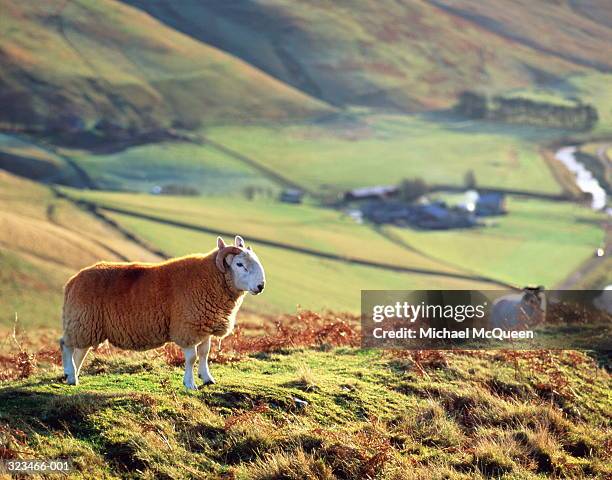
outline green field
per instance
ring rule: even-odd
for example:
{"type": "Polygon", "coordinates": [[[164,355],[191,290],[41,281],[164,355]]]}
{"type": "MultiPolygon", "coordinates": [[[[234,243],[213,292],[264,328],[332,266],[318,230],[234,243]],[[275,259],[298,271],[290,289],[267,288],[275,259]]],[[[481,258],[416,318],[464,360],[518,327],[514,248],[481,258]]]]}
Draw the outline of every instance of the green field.
{"type": "Polygon", "coordinates": [[[161,143],[134,147],[113,154],[91,154],[75,151],[66,151],[92,178],[101,188],[146,191],[159,184],[177,183],[190,185],[203,192],[215,194],[240,194],[246,187],[273,188],[268,170],[328,200],[347,189],[380,184],[398,184],[403,178],[422,177],[430,184],[439,185],[463,186],[466,171],[473,170],[479,186],[504,188],[554,194],[561,192],[539,150],[541,144],[558,138],[560,131],[547,129],[462,120],[444,115],[403,116],[374,114],[366,110],[353,110],[349,113],[318,122],[210,127],[202,132],[205,137],[250,159],[253,165],[208,146],[188,143],[161,143]]]}
{"type": "Polygon", "coordinates": [[[516,189],[546,193],[559,193],[560,189],[538,151],[538,144],[558,137],[559,131],[454,119],[440,115],[408,116],[356,114],[344,120],[287,126],[212,127],[204,131],[205,136],[254,160],[260,164],[273,169],[298,184],[320,193],[334,194],[350,188],[374,185],[398,184],[404,178],[421,177],[429,183],[462,186],[466,172],[473,169],[479,186],[516,189]]]}
{"type": "Polygon", "coordinates": [[[188,394],[181,385],[182,369],[164,363],[162,352],[130,355],[94,353],[86,360],[79,387],[71,387],[59,382],[61,367],[41,361],[35,374],[23,380],[11,381],[0,388],[0,439],[6,446],[5,452],[19,451],[28,458],[71,458],[74,464],[73,478],[232,478],[248,480],[333,480],[369,478],[388,480],[459,480],[493,478],[534,480],[551,477],[605,479],[611,474],[608,428],[609,376],[585,355],[576,352],[510,356],[490,354],[474,355],[467,353],[427,355],[426,359],[388,352],[343,347],[322,349],[287,349],[282,353],[258,353],[227,364],[211,365],[218,383],[188,394]]]}
{"type": "Polygon", "coordinates": [[[65,189],[71,196],[92,201],[100,205],[124,209],[131,212],[148,214],[163,220],[175,221],[219,231],[239,233],[248,239],[253,237],[268,240],[282,245],[307,248],[321,252],[335,254],[343,257],[369,260],[390,265],[427,269],[443,272],[461,272],[458,268],[433,260],[394,244],[369,227],[357,224],[341,211],[306,205],[297,206],[269,200],[248,201],[240,198],[208,197],[177,197],[75,190],[65,189]]]}
{"type": "MultiPolygon", "coordinates": [[[[479,289],[494,288],[488,283],[455,279],[442,275],[425,275],[394,272],[379,268],[353,265],[344,262],[322,259],[315,256],[296,253],[278,248],[261,245],[245,236],[247,243],[252,245],[264,265],[266,272],[266,294],[256,297],[248,297],[245,303],[246,308],[262,313],[294,312],[298,306],[317,310],[326,309],[355,312],[360,309],[360,290],[365,289],[479,289]]],[[[132,232],[171,255],[176,256],[212,250],[216,244],[216,235],[203,233],[119,214],[108,213],[108,216],[132,232]]]]}
{"type": "MultiPolygon", "coordinates": [[[[253,201],[215,197],[185,198],[122,193],[66,190],[70,195],[105,206],[122,209],[135,215],[106,212],[122,225],[171,255],[179,255],[213,249],[215,232],[241,233],[250,243],[253,237],[285,245],[405,267],[431,270],[442,275],[455,273],[483,276],[515,285],[542,284],[549,288],[564,279],[602,245],[604,216],[572,203],[508,198],[509,215],[486,219],[487,226],[472,230],[424,231],[388,226],[382,227],[382,235],[370,226],[357,224],[338,211],[306,205],[295,206],[265,200],[253,201]],[[209,233],[168,225],[163,221],[172,221],[212,229],[209,233]],[[148,215],[158,220],[136,218],[140,214],[148,215]]],[[[374,268],[345,264],[254,242],[264,261],[272,284],[283,285],[282,289],[271,289],[266,304],[276,311],[294,308],[297,302],[310,308],[317,305],[354,311],[358,304],[358,292],[362,289],[468,288],[470,282],[415,273],[397,273],[374,268]],[[300,281],[291,280],[296,270],[300,272],[300,281]]],[[[495,284],[480,284],[480,288],[495,288],[495,284]]]]}
{"type": "Polygon", "coordinates": [[[603,246],[606,240],[603,225],[606,220],[605,215],[571,203],[559,203],[535,200],[520,200],[510,197],[507,203],[508,215],[487,219],[492,224],[482,229],[455,231],[425,232],[402,228],[386,227],[393,233],[410,244],[418,246],[425,253],[458,266],[519,285],[541,284],[550,288],[567,276],[583,262],[594,255],[595,249],[603,246]]]}
{"type": "Polygon", "coordinates": [[[88,174],[101,189],[134,190],[149,192],[153,187],[171,184],[188,185],[201,192],[216,195],[233,195],[242,193],[249,187],[270,190],[276,194],[279,190],[278,186],[249,166],[242,163],[209,147],[190,143],[168,142],[133,147],[121,152],[106,154],[91,154],[83,152],[70,152],[73,158],[88,174]]]}

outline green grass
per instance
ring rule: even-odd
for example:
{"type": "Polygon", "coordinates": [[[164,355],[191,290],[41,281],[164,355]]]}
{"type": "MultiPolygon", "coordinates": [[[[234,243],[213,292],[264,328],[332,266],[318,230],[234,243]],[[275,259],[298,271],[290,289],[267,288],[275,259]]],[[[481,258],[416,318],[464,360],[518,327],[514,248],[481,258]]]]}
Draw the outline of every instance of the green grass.
{"type": "Polygon", "coordinates": [[[438,361],[421,361],[418,368],[408,357],[341,347],[330,351],[293,350],[283,354],[256,354],[237,363],[211,365],[218,383],[188,394],[181,385],[182,372],[148,356],[113,357],[97,354],[86,362],[80,385],[73,388],[59,382],[59,367],[42,365],[38,372],[28,379],[4,383],[0,390],[0,446],[22,451],[27,458],[71,458],[75,465],[75,478],[200,478],[227,475],[240,479],[341,479],[370,477],[384,479],[453,479],[510,478],[533,479],[554,476],[577,478],[603,478],[610,473],[609,431],[605,428],[609,398],[608,374],[591,364],[582,353],[539,356],[552,370],[535,370],[527,355],[513,362],[500,355],[446,354],[438,361]],[[548,388],[561,377],[567,383],[549,398],[548,388]],[[306,385],[302,379],[305,368],[315,375],[315,384],[306,385]],[[304,407],[297,406],[294,397],[309,403],[304,407]]]}
{"type": "Polygon", "coordinates": [[[280,190],[275,184],[250,167],[209,147],[187,143],[158,143],[129,148],[122,152],[106,154],[71,153],[75,161],[84,169],[101,189],[134,190],[150,192],[153,187],[171,184],[189,185],[206,194],[221,195],[230,195],[242,194],[247,186],[276,193],[280,190]]]}
{"type": "Polygon", "coordinates": [[[297,183],[323,194],[339,193],[346,189],[362,186],[396,184],[405,178],[421,177],[429,183],[463,186],[465,173],[473,169],[479,186],[506,188],[546,193],[559,193],[560,189],[538,151],[538,143],[554,139],[560,132],[535,128],[455,120],[439,115],[420,116],[362,115],[357,114],[353,120],[275,127],[258,126],[238,127],[212,127],[203,132],[206,136],[280,173],[297,183]]]}
{"type": "Polygon", "coordinates": [[[595,249],[601,247],[604,241],[604,232],[602,225],[605,220],[605,215],[571,203],[559,203],[536,200],[521,200],[511,197],[507,201],[508,215],[486,219],[493,225],[481,229],[457,231],[426,232],[400,228],[388,227],[391,232],[435,258],[521,286],[532,284],[543,284],[549,289],[568,275],[584,261],[594,255],[595,249]]]}
{"type": "MultiPolygon", "coordinates": [[[[379,234],[370,226],[357,224],[336,211],[307,205],[296,206],[263,200],[255,201],[209,197],[190,198],[172,197],[154,197],[147,195],[67,190],[72,195],[104,205],[153,216],[162,219],[243,234],[248,242],[252,236],[284,244],[406,267],[431,269],[443,273],[464,273],[489,277],[515,285],[542,284],[549,288],[564,279],[584,261],[591,257],[604,241],[604,215],[569,202],[557,202],[509,197],[507,201],[508,215],[487,218],[485,227],[465,230],[425,231],[383,225],[379,234]]],[[[201,247],[190,242],[186,244],[169,227],[122,216],[120,221],[141,226],[148,225],[146,237],[151,243],[176,254],[191,253],[190,247],[203,250],[213,247],[201,247]]],[[[356,282],[357,288],[388,288],[389,282],[381,277],[379,281],[360,284],[356,282]]],[[[415,274],[405,285],[427,285],[428,279],[415,274]]],[[[444,197],[452,204],[459,201],[459,196],[444,197]]],[[[199,233],[183,231],[181,237],[199,233]]],[[[296,255],[288,252],[280,255],[296,255]]]]}
{"type": "Polygon", "coordinates": [[[434,270],[441,272],[459,272],[460,270],[401,247],[383,237],[368,226],[358,224],[339,211],[307,205],[293,205],[263,199],[252,201],[237,198],[215,197],[180,197],[158,196],[65,189],[71,196],[92,201],[102,206],[115,207],[164,219],[217,230],[239,233],[248,240],[253,237],[263,239],[290,246],[307,248],[321,252],[362,259],[393,265],[434,270]]]}
{"type": "MultiPolygon", "coordinates": [[[[378,268],[353,265],[347,263],[322,259],[309,255],[301,254],[263,245],[253,242],[246,236],[247,243],[252,245],[265,267],[267,280],[265,294],[255,298],[247,297],[246,308],[262,313],[281,312],[293,312],[299,306],[318,310],[327,308],[338,310],[356,312],[360,307],[360,290],[365,289],[482,289],[491,288],[491,284],[480,282],[454,279],[443,275],[435,276],[394,272],[378,268]]],[[[198,252],[207,252],[216,246],[216,236],[145,220],[126,215],[108,213],[108,216],[135,234],[173,256],[183,255],[198,252]]]]}

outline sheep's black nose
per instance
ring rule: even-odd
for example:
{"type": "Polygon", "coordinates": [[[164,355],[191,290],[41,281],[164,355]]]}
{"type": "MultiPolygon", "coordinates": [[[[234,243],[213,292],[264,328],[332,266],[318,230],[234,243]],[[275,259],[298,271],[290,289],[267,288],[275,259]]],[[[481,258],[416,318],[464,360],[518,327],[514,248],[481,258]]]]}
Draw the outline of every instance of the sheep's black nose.
{"type": "Polygon", "coordinates": [[[258,289],[258,293],[259,292],[263,291],[265,282],[260,283],[257,287],[258,289]]]}

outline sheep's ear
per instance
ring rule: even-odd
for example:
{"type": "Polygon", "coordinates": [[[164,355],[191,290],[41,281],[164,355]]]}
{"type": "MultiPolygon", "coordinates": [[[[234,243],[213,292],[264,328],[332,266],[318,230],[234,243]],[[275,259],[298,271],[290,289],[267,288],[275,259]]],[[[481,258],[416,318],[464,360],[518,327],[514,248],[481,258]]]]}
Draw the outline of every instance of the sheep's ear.
{"type": "Polygon", "coordinates": [[[238,235],[236,235],[234,245],[240,248],[244,248],[245,245],[242,237],[238,235]]]}
{"type": "Polygon", "coordinates": [[[230,266],[234,257],[234,255],[233,254],[229,254],[227,255],[226,255],[224,260],[226,265],[229,266],[230,266]]]}
{"type": "Polygon", "coordinates": [[[247,248],[246,246],[247,250],[252,251],[252,250],[251,246],[247,246],[247,248]]]}
{"type": "Polygon", "coordinates": [[[217,239],[217,246],[219,250],[220,250],[226,247],[226,245],[222,237],[220,236],[218,236],[217,239]]]}

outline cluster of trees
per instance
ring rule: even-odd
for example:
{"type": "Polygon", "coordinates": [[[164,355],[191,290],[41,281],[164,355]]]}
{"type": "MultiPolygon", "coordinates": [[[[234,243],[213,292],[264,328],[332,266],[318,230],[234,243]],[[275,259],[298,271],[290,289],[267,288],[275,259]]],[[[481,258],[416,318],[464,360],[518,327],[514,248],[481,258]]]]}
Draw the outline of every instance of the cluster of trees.
{"type": "Polygon", "coordinates": [[[510,97],[496,96],[490,99],[484,95],[470,91],[465,91],[459,97],[455,108],[457,112],[470,118],[479,119],[489,119],[503,122],[524,124],[584,131],[592,129],[598,121],[598,112],[592,105],[582,103],[578,101],[573,105],[564,105],[518,97],[510,97]]]}
{"type": "Polygon", "coordinates": [[[398,190],[399,198],[404,201],[408,202],[412,202],[429,192],[429,188],[426,182],[421,178],[408,178],[401,181],[401,182],[398,186],[398,190]]]}

